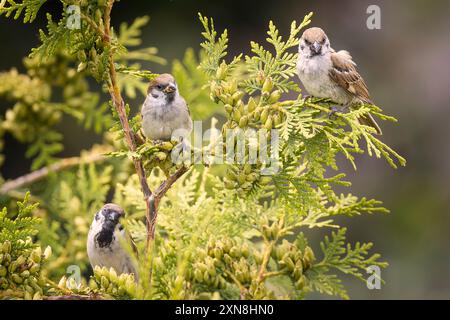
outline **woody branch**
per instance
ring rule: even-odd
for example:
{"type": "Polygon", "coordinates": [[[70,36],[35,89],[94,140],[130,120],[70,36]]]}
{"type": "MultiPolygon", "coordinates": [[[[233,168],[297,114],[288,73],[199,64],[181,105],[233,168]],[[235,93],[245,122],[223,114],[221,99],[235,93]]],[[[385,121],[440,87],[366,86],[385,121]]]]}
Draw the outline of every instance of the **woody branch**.
{"type": "MultiPolygon", "coordinates": [[[[147,247],[155,237],[155,231],[158,207],[161,199],[172,185],[188,170],[184,167],[180,169],[171,176],[159,186],[154,195],[148,184],[146,174],[141,159],[133,158],[133,163],[140,182],[146,205],[147,247]]],[[[134,152],[137,147],[134,133],[130,127],[125,108],[125,103],[121,94],[117,81],[117,75],[114,63],[114,53],[111,49],[109,60],[109,79],[108,88],[114,106],[118,114],[122,128],[128,148],[134,152]]],[[[104,15],[104,24],[105,28],[101,35],[106,45],[112,47],[112,38],[110,32],[111,28],[110,23],[110,14],[115,0],[109,0],[104,15]]]]}

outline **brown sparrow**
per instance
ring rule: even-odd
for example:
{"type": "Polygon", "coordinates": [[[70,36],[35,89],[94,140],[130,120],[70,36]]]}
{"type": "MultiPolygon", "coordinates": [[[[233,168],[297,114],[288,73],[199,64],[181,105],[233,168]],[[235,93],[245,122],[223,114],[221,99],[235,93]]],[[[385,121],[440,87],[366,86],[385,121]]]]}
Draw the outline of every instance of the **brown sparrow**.
{"type": "MultiPolygon", "coordinates": [[[[327,98],[346,107],[360,103],[373,104],[370,97],[367,86],[361,76],[357,71],[355,61],[354,63],[351,56],[348,51],[342,50],[337,52],[331,48],[329,39],[323,30],[317,27],[313,27],[306,30],[301,37],[299,47],[299,55],[297,65],[298,76],[308,93],[317,98],[327,98]]],[[[369,112],[358,119],[361,124],[375,128],[377,134],[381,135],[382,131],[369,112]]]]}
{"type": "Polygon", "coordinates": [[[123,246],[123,241],[129,241],[133,249],[137,251],[131,237],[124,229],[119,220],[125,216],[124,210],[116,204],[109,203],[104,205],[100,211],[96,213],[93,220],[88,234],[87,247],[87,251],[90,263],[93,268],[96,266],[110,268],[112,267],[118,274],[127,273],[133,273],[136,280],[138,276],[136,272],[136,268],[128,251],[123,246]]]}
{"type": "Polygon", "coordinates": [[[192,130],[192,122],[188,107],[183,97],[179,94],[176,82],[173,76],[169,74],[162,74],[150,82],[146,99],[143,104],[141,112],[142,118],[142,130],[145,136],[151,140],[161,140],[165,141],[172,140],[182,140],[179,138],[187,138],[192,130]]]}

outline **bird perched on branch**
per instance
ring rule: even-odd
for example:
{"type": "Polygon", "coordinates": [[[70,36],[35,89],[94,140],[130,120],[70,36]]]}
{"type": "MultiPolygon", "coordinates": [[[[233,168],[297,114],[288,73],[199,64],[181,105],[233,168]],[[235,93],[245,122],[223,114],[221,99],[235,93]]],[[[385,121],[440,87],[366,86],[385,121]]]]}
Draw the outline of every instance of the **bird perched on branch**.
{"type": "MultiPolygon", "coordinates": [[[[318,98],[327,98],[346,107],[356,104],[373,104],[370,97],[367,87],[363,79],[356,69],[356,65],[349,52],[342,50],[337,52],[331,48],[329,39],[323,30],[317,27],[313,27],[306,30],[301,37],[299,47],[299,55],[297,65],[298,76],[309,94],[318,98]]],[[[371,114],[367,113],[358,119],[360,123],[374,128],[377,134],[381,135],[382,131],[374,119],[371,114]]]]}
{"type": "Polygon", "coordinates": [[[93,268],[96,266],[102,267],[113,268],[118,274],[127,273],[133,273],[137,280],[137,276],[136,269],[129,251],[126,247],[126,242],[130,243],[132,249],[136,252],[136,248],[130,236],[125,230],[120,222],[125,215],[124,210],[116,204],[108,203],[103,206],[101,210],[96,213],[93,220],[88,234],[87,247],[87,251],[90,263],[93,268]]]}
{"type": "Polygon", "coordinates": [[[182,140],[179,138],[187,138],[192,130],[192,122],[188,107],[183,97],[179,94],[176,82],[173,76],[169,74],[162,74],[150,82],[146,99],[142,107],[141,113],[142,117],[142,130],[145,136],[151,140],[161,140],[165,141],[172,140],[182,140]]]}

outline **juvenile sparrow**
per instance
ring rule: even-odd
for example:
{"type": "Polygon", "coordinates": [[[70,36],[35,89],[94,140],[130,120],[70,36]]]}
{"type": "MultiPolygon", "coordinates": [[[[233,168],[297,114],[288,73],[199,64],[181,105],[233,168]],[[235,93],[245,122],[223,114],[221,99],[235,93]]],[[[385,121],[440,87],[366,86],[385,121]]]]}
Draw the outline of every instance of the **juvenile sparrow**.
{"type": "Polygon", "coordinates": [[[146,99],[143,104],[141,112],[142,118],[142,127],[144,135],[151,140],[160,140],[167,141],[172,139],[178,141],[180,137],[187,138],[192,130],[192,122],[188,107],[183,97],[179,94],[176,82],[173,76],[169,74],[162,74],[150,82],[146,99]]]}
{"type": "MultiPolygon", "coordinates": [[[[357,72],[356,65],[348,51],[342,50],[337,52],[331,48],[329,39],[323,30],[317,27],[313,27],[306,30],[301,37],[299,47],[299,55],[297,65],[298,76],[309,94],[318,98],[327,98],[346,107],[359,103],[373,104],[369,95],[368,88],[360,74],[357,72]]],[[[359,123],[375,128],[377,134],[381,135],[382,131],[371,115],[368,113],[359,118],[359,123]]]]}
{"type": "Polygon", "coordinates": [[[134,273],[135,279],[137,279],[136,269],[129,253],[123,246],[125,241],[129,241],[135,251],[134,244],[130,236],[126,232],[120,223],[120,219],[124,217],[125,213],[121,207],[115,204],[109,203],[104,205],[100,211],[96,213],[92,223],[88,234],[87,247],[87,251],[90,263],[93,268],[96,266],[109,268],[112,267],[118,274],[127,273],[134,273]]]}

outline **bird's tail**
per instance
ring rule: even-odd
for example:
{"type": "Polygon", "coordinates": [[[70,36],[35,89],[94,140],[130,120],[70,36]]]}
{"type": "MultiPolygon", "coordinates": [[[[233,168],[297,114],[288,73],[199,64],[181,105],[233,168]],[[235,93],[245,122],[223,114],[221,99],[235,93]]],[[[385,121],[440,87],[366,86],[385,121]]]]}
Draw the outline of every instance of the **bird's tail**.
{"type": "Polygon", "coordinates": [[[361,124],[366,125],[372,127],[376,130],[376,134],[378,135],[382,135],[382,131],[381,129],[370,113],[367,113],[367,114],[360,116],[358,119],[361,124]]]}

